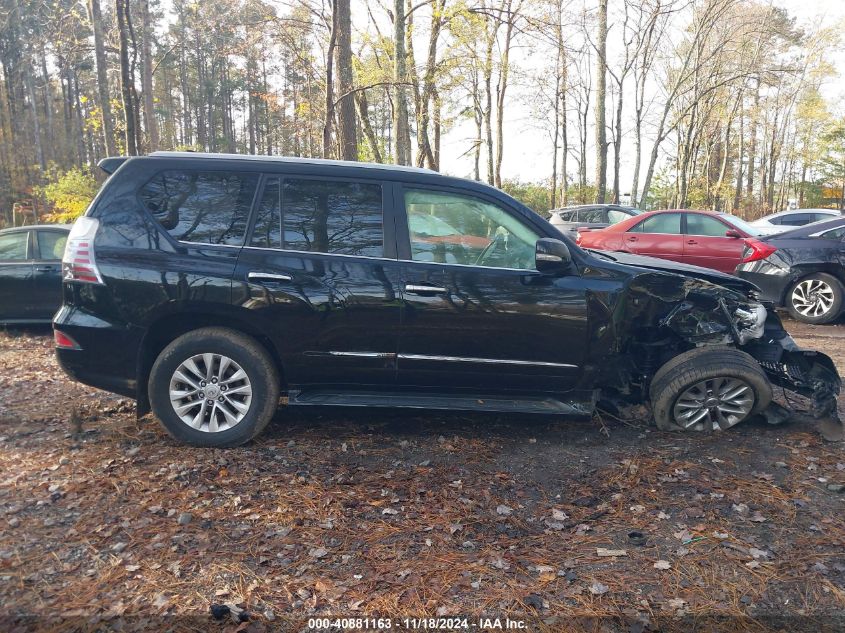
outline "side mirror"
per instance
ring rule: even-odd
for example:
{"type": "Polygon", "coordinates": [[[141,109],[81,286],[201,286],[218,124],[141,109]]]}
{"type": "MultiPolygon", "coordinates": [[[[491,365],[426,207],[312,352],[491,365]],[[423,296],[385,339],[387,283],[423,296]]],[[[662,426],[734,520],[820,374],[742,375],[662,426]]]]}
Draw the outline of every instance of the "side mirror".
{"type": "Polygon", "coordinates": [[[535,266],[538,271],[545,274],[564,274],[569,271],[572,260],[570,252],[566,244],[559,240],[551,238],[541,238],[536,242],[535,251],[535,266]]]}
{"type": "Polygon", "coordinates": [[[725,231],[725,236],[731,238],[741,238],[743,237],[737,230],[733,229],[729,229],[725,231]]]}

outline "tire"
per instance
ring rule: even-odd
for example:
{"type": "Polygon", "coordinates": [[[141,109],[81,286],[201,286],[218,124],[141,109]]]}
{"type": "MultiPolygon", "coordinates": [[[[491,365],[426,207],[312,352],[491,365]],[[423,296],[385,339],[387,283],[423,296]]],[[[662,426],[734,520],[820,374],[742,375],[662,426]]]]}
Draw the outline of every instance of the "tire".
{"type": "Polygon", "coordinates": [[[840,282],[835,276],[825,273],[817,272],[806,276],[795,282],[788,290],[785,299],[785,303],[790,315],[795,319],[802,322],[812,324],[823,324],[832,322],[840,316],[845,298],[845,290],[840,282]]]}
{"type": "Polygon", "coordinates": [[[280,389],[279,372],[266,350],[254,339],[236,331],[220,327],[205,327],[185,334],[172,341],[159,355],[152,368],[148,383],[148,394],[153,412],[170,435],[183,443],[201,447],[232,447],[246,443],[261,433],[272,418],[277,408],[280,389]]]}
{"type": "Polygon", "coordinates": [[[763,369],[749,354],[730,347],[709,347],[690,350],[670,360],[657,371],[651,383],[650,398],[655,423],[661,430],[684,431],[700,431],[723,430],[741,422],[766,408],[772,400],[772,387],[763,369]],[[719,402],[718,393],[728,397],[719,402]],[[712,406],[707,406],[708,399],[712,401],[712,406]]]}

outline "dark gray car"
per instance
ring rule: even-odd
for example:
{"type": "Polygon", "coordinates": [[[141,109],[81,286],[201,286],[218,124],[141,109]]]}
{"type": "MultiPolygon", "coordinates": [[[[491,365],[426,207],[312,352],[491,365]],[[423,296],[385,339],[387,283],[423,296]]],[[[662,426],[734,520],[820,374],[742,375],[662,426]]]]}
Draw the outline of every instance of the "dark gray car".
{"type": "Polygon", "coordinates": [[[550,223],[564,232],[574,236],[580,226],[592,229],[600,229],[617,223],[635,215],[642,213],[640,210],[630,207],[612,204],[595,204],[569,207],[551,210],[550,223]]]}

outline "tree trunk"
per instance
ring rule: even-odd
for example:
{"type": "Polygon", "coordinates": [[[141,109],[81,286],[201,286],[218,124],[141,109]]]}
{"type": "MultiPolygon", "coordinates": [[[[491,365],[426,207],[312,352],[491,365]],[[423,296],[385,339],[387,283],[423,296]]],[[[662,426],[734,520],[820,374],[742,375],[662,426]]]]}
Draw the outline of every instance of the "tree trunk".
{"type": "Polygon", "coordinates": [[[394,128],[395,132],[394,155],[394,163],[400,165],[411,165],[411,145],[406,84],[407,79],[405,41],[405,9],[403,0],[394,0],[394,128]]]}
{"type": "Polygon", "coordinates": [[[131,156],[138,155],[137,133],[135,127],[136,116],[134,110],[134,100],[132,96],[132,91],[128,44],[129,38],[127,28],[129,7],[128,0],[115,0],[115,10],[117,19],[119,42],[119,50],[121,81],[121,92],[124,111],[125,133],[126,153],[131,156]]]}
{"type": "Polygon", "coordinates": [[[599,0],[598,31],[597,35],[596,90],[595,128],[596,138],[596,203],[605,203],[606,191],[607,161],[606,122],[605,102],[606,98],[606,56],[608,0],[599,0]]]}
{"type": "Polygon", "coordinates": [[[337,62],[339,99],[338,104],[338,120],[340,147],[340,156],[341,160],[358,161],[357,124],[355,110],[355,99],[353,91],[353,79],[351,37],[351,19],[350,0],[335,0],[335,9],[338,18],[334,22],[337,29],[337,62]]]}
{"type": "Polygon", "coordinates": [[[745,149],[744,126],[744,112],[741,112],[739,119],[739,148],[738,148],[736,184],[734,192],[733,203],[731,212],[735,214],[739,211],[744,175],[744,153],[745,149]]]}
{"type": "Polygon", "coordinates": [[[140,5],[142,16],[142,83],[144,119],[147,135],[147,145],[148,151],[157,151],[159,144],[159,135],[158,124],[155,116],[153,86],[151,42],[152,35],[152,27],[149,6],[149,0],[140,0],[140,5]]]}
{"type": "Polygon", "coordinates": [[[757,121],[759,105],[759,81],[758,79],[755,90],[750,120],[750,135],[747,171],[746,195],[750,199],[753,195],[755,172],[754,168],[756,159],[757,137],[757,121]]]}
{"type": "Polygon", "coordinates": [[[46,169],[46,164],[43,145],[41,128],[39,120],[37,102],[33,76],[34,70],[31,64],[27,64],[23,71],[26,88],[30,104],[29,112],[30,110],[33,140],[36,154],[36,159],[43,174],[46,169]]]}
{"type": "Polygon", "coordinates": [[[504,151],[503,124],[506,92],[508,85],[510,67],[509,62],[509,57],[515,25],[521,6],[521,0],[514,10],[511,0],[507,1],[506,9],[508,18],[505,25],[505,36],[501,54],[498,85],[497,86],[496,115],[496,151],[494,177],[495,186],[501,188],[502,184],[501,169],[504,151]]]}
{"type": "Polygon", "coordinates": [[[111,156],[117,153],[115,142],[114,128],[111,110],[110,97],[107,74],[107,68],[103,37],[102,18],[99,0],[88,0],[88,11],[93,33],[97,86],[105,147],[107,155],[111,156]]]}
{"type": "Polygon", "coordinates": [[[326,57],[325,86],[325,114],[322,139],[322,158],[329,158],[333,155],[332,140],[332,133],[335,113],[334,94],[334,69],[333,67],[338,30],[338,0],[332,0],[332,19],[330,37],[326,57]]]}
{"type": "Polygon", "coordinates": [[[616,205],[620,203],[620,171],[621,159],[622,137],[623,96],[623,81],[619,82],[619,92],[617,100],[615,123],[614,150],[614,168],[613,191],[613,201],[616,205]]]}

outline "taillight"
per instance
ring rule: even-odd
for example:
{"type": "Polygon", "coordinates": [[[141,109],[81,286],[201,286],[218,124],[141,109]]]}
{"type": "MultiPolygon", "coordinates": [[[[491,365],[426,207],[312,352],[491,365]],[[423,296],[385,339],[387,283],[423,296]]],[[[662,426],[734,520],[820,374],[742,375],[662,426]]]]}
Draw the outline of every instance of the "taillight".
{"type": "Polygon", "coordinates": [[[100,284],[104,283],[96,264],[94,249],[94,240],[99,224],[98,220],[87,217],[80,217],[76,221],[70,231],[62,260],[63,278],[66,281],[100,284]]]}
{"type": "Polygon", "coordinates": [[[746,238],[744,241],[745,246],[740,263],[747,263],[764,259],[768,257],[775,252],[777,248],[769,244],[753,238],[746,238]]]}
{"type": "Polygon", "coordinates": [[[57,330],[54,330],[54,341],[57,348],[69,349],[73,349],[77,350],[81,349],[77,342],[66,334],[57,330]]]}

